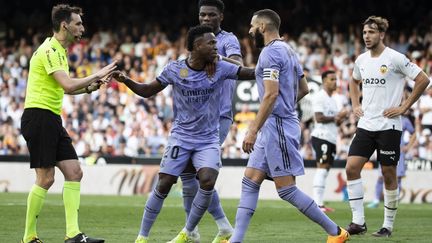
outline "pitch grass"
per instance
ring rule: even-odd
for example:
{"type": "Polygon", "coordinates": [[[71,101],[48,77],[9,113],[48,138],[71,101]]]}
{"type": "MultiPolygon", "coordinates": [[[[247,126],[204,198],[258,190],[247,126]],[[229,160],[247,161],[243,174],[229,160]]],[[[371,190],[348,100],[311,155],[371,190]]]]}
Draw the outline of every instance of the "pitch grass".
{"type": "MultiPolygon", "coordinates": [[[[105,238],[107,243],[133,243],[139,229],[144,205],[146,198],[142,196],[82,196],[80,211],[80,228],[89,235],[105,238]]],[[[295,208],[280,200],[263,200],[259,203],[246,236],[245,242],[276,242],[302,242],[313,243],[326,241],[326,233],[318,226],[299,213],[295,208]]],[[[387,239],[374,238],[369,234],[381,226],[383,216],[382,203],[379,209],[366,209],[366,214],[369,231],[366,235],[352,237],[351,242],[432,242],[432,204],[402,204],[399,208],[393,236],[387,239]]],[[[27,194],[17,193],[0,193],[0,242],[5,243],[19,242],[23,234],[27,194]]],[[[65,232],[64,211],[61,195],[55,194],[48,194],[45,205],[39,217],[38,230],[39,237],[46,243],[62,243],[65,232]]],[[[163,209],[151,231],[150,242],[165,242],[177,235],[184,225],[184,215],[181,197],[169,196],[166,200],[163,209]]],[[[348,203],[338,202],[327,203],[337,211],[328,215],[341,226],[345,226],[349,223],[351,216],[348,203]]],[[[199,225],[202,243],[210,243],[217,231],[215,223],[207,213],[199,225]]],[[[223,206],[230,221],[234,222],[236,207],[239,200],[222,200],[223,206]]]]}

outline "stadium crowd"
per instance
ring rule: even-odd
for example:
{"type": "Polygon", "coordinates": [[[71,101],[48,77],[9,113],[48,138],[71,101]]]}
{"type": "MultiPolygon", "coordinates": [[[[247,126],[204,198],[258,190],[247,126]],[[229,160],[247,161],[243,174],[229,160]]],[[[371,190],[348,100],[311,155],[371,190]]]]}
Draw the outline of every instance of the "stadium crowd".
{"type": "MultiPolygon", "coordinates": [[[[72,139],[78,155],[83,158],[107,156],[160,157],[164,149],[173,118],[171,93],[170,86],[152,98],[144,99],[135,95],[122,84],[114,81],[89,95],[65,96],[62,115],[64,123],[72,139]]],[[[112,29],[103,27],[87,33],[88,38],[83,39],[69,49],[71,77],[84,77],[115,59],[120,60],[119,68],[132,78],[141,82],[151,82],[169,61],[186,57],[185,40],[187,27],[176,29],[176,36],[156,23],[143,24],[142,29],[136,25],[124,25],[112,29]]],[[[332,69],[337,72],[338,88],[334,95],[337,100],[338,108],[350,107],[348,88],[353,66],[353,61],[364,49],[360,24],[340,28],[336,25],[326,28],[320,25],[306,25],[301,31],[281,33],[284,39],[296,50],[303,65],[305,73],[313,92],[300,102],[299,113],[302,124],[302,154],[305,159],[314,159],[310,138],[310,134],[313,124],[313,117],[311,105],[313,94],[319,88],[321,72],[332,69]]],[[[20,134],[20,120],[23,110],[29,61],[33,53],[43,40],[45,34],[29,27],[19,38],[13,31],[0,31],[0,155],[28,154],[24,139],[20,134]]],[[[406,55],[423,69],[428,75],[432,75],[432,24],[428,28],[404,30],[389,32],[385,44],[406,55]]],[[[430,86],[410,111],[410,117],[415,125],[418,138],[415,146],[407,155],[411,157],[432,160],[432,89],[430,86]]],[[[248,155],[241,152],[241,144],[249,122],[254,118],[255,113],[246,106],[235,115],[235,121],[223,146],[223,158],[243,158],[248,155]]],[[[356,118],[352,114],[339,128],[336,159],[346,159],[348,147],[356,128],[356,118]]],[[[255,67],[258,52],[254,47],[252,42],[244,33],[249,23],[245,22],[243,28],[230,30],[239,35],[245,67],[255,67]]],[[[407,79],[407,93],[413,84],[407,79]]]]}

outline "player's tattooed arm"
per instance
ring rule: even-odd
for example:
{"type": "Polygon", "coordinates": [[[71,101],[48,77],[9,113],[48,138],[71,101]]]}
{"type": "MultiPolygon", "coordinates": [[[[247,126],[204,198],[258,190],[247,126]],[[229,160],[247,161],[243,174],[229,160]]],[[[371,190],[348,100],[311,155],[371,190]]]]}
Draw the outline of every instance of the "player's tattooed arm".
{"type": "Polygon", "coordinates": [[[220,55],[220,60],[222,60],[239,66],[243,66],[243,62],[240,56],[234,55],[233,55],[229,57],[225,57],[220,55]]]}
{"type": "Polygon", "coordinates": [[[255,68],[241,67],[240,67],[238,71],[238,80],[248,80],[255,79],[255,68]]]}
{"type": "Polygon", "coordinates": [[[216,70],[216,63],[219,61],[225,61],[238,66],[243,66],[243,62],[241,56],[236,55],[232,55],[229,57],[225,57],[219,54],[217,58],[212,63],[208,63],[205,67],[205,70],[208,76],[211,77],[215,74],[216,70]]]}

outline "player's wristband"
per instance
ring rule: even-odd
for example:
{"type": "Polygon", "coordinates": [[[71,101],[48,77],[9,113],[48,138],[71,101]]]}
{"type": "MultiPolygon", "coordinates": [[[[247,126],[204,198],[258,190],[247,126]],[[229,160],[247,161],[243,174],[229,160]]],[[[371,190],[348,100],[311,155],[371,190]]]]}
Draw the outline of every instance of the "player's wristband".
{"type": "Polygon", "coordinates": [[[92,91],[88,89],[88,86],[85,87],[85,92],[89,94],[92,92],[92,91]]]}

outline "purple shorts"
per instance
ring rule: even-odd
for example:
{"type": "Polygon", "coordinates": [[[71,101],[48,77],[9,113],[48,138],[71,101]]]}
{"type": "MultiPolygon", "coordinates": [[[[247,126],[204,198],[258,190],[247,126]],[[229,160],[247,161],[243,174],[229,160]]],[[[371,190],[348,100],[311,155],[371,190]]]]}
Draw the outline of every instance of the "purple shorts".
{"type": "Polygon", "coordinates": [[[247,167],[255,168],[264,172],[270,177],[293,176],[304,175],[304,163],[299,151],[300,145],[299,143],[301,131],[298,120],[294,119],[287,119],[271,116],[266,122],[259,132],[253,151],[250,155],[247,167]]]}
{"type": "Polygon", "coordinates": [[[170,136],[160,165],[160,173],[163,173],[175,176],[179,176],[183,172],[190,160],[192,160],[192,163],[198,172],[202,168],[212,168],[218,171],[221,167],[220,152],[220,146],[218,142],[210,143],[187,143],[182,142],[174,136],[170,136]]]}

